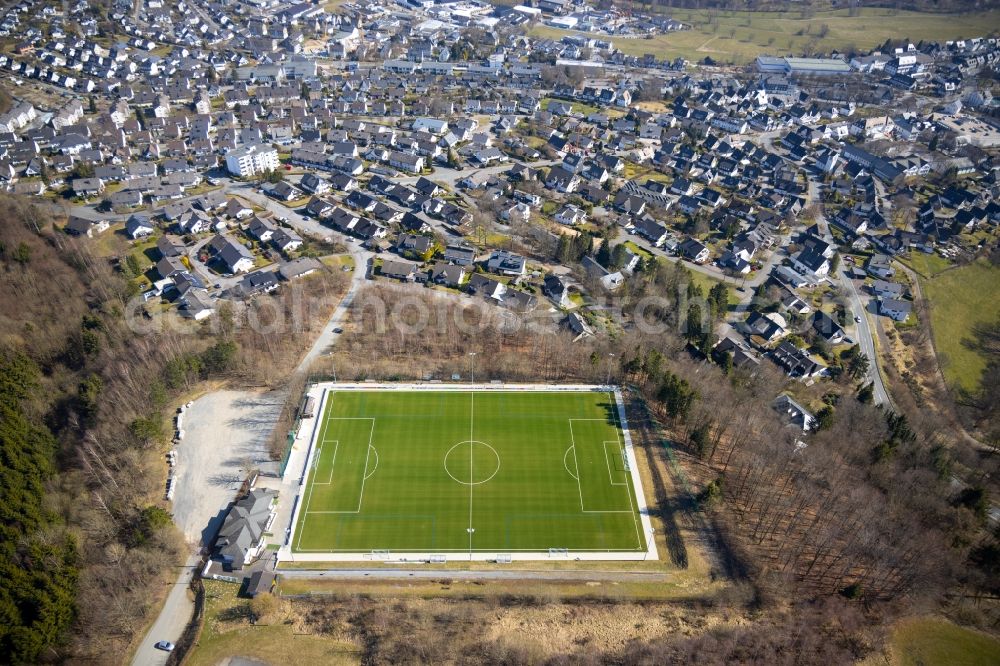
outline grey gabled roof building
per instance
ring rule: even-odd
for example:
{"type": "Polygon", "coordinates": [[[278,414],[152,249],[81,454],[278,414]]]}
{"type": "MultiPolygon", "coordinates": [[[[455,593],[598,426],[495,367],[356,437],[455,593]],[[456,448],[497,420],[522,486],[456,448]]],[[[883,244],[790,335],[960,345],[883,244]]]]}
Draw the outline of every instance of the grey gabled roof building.
{"type": "Polygon", "coordinates": [[[277,495],[275,491],[267,489],[255,489],[234,504],[227,515],[215,542],[215,551],[217,556],[228,569],[240,569],[258,555],[263,544],[263,536],[269,525],[272,515],[271,510],[277,495]]]}

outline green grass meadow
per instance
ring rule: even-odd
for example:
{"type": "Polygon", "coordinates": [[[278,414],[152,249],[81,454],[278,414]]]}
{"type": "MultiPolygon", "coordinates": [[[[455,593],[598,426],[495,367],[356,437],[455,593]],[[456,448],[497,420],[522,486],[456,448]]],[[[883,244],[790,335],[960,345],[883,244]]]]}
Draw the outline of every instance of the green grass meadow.
{"type": "Polygon", "coordinates": [[[971,391],[977,387],[986,364],[986,358],[966,344],[977,324],[992,321],[1000,316],[1000,269],[982,259],[964,266],[942,272],[929,279],[920,278],[922,289],[930,307],[930,321],[938,354],[942,356],[942,370],[948,383],[971,391]]]}
{"type": "MultiPolygon", "coordinates": [[[[777,12],[725,11],[710,9],[668,9],[663,12],[680,21],[692,25],[693,29],[658,35],[651,39],[612,37],[615,46],[626,54],[638,56],[650,53],[662,59],[682,57],[694,62],[709,56],[719,62],[742,64],[751,62],[760,54],[799,55],[805,52],[825,52],[856,49],[867,50],[880,46],[887,39],[908,39],[915,43],[921,40],[944,40],[986,36],[1000,29],[1000,10],[955,14],[942,14],[878,8],[861,8],[854,17],[845,9],[816,11],[809,15],[799,11],[777,12]]],[[[539,24],[530,31],[534,36],[559,39],[568,32],[539,24]]]]}
{"type": "Polygon", "coordinates": [[[890,639],[891,665],[896,666],[983,666],[1000,663],[1000,642],[994,637],[953,624],[945,620],[936,618],[910,618],[899,622],[893,631],[890,639]]]}
{"type": "Polygon", "coordinates": [[[624,439],[613,394],[600,392],[388,391],[342,391],[329,393],[318,429],[316,448],[292,544],[295,552],[367,552],[375,550],[436,553],[545,551],[553,547],[575,551],[643,551],[646,547],[631,477],[624,459],[624,439]]]}

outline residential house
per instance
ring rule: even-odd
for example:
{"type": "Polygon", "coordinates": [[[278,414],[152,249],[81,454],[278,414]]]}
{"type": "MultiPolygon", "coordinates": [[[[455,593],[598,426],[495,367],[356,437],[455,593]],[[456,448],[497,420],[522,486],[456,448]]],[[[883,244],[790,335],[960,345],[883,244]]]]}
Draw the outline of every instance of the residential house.
{"type": "Polygon", "coordinates": [[[877,279],[875,279],[870,286],[871,291],[877,298],[900,299],[904,296],[904,285],[894,282],[877,279]]]}
{"type": "Polygon", "coordinates": [[[253,215],[253,209],[245,204],[234,198],[228,201],[225,207],[225,215],[234,219],[240,220],[253,215]]]}
{"type": "Polygon", "coordinates": [[[100,195],[104,193],[105,187],[104,182],[98,178],[79,178],[71,180],[71,188],[76,195],[83,198],[88,198],[100,195]]]}
{"type": "Polygon", "coordinates": [[[313,173],[306,173],[301,179],[299,185],[305,192],[315,195],[321,195],[330,191],[331,187],[329,182],[313,173]]]}
{"type": "Polygon", "coordinates": [[[237,284],[235,289],[243,298],[250,298],[259,294],[269,293],[275,290],[280,286],[275,272],[271,270],[259,270],[246,274],[237,284]]]}
{"type": "Polygon", "coordinates": [[[872,275],[884,279],[890,278],[894,275],[895,271],[893,267],[891,257],[883,254],[873,254],[868,261],[866,267],[867,272],[872,275]]]}
{"type": "Polygon", "coordinates": [[[574,342],[578,341],[582,339],[595,336],[592,328],[582,316],[576,312],[570,312],[561,324],[566,327],[569,331],[575,335],[574,342]]]}
{"type": "Polygon", "coordinates": [[[250,221],[246,228],[247,232],[257,240],[261,242],[266,242],[270,241],[277,227],[268,219],[263,219],[255,215],[250,221]]]}
{"type": "Polygon", "coordinates": [[[816,361],[804,350],[800,349],[789,341],[784,341],[770,353],[772,359],[777,364],[792,378],[809,378],[817,375],[824,371],[824,367],[816,361]]]}
{"type": "Polygon", "coordinates": [[[779,313],[769,313],[765,314],[758,311],[753,311],[745,322],[745,327],[749,335],[758,337],[768,343],[773,342],[787,335],[788,323],[779,313]]]}
{"type": "Polygon", "coordinates": [[[470,277],[468,287],[471,293],[480,295],[487,299],[497,303],[502,302],[504,295],[507,291],[507,287],[503,282],[479,273],[473,273],[470,277]]]}
{"type": "Polygon", "coordinates": [[[248,249],[228,236],[218,234],[210,241],[208,247],[214,255],[230,273],[235,274],[248,272],[254,265],[254,258],[248,249]]]}
{"type": "Polygon", "coordinates": [[[821,310],[817,310],[814,314],[812,320],[812,327],[816,334],[825,340],[830,344],[839,344],[845,339],[846,335],[842,327],[828,315],[821,310]]]}
{"type": "Polygon", "coordinates": [[[525,275],[526,271],[526,261],[524,257],[504,250],[494,250],[487,261],[486,266],[489,271],[503,275],[518,277],[525,275]]]}
{"type": "Polygon", "coordinates": [[[420,235],[408,233],[400,234],[396,247],[397,253],[415,259],[419,259],[425,261],[430,258],[435,249],[435,239],[430,236],[420,235]]]}
{"type": "Polygon", "coordinates": [[[896,321],[905,321],[909,316],[912,310],[912,302],[892,298],[883,298],[878,300],[878,306],[879,314],[889,317],[896,321]]]}
{"type": "Polygon", "coordinates": [[[786,422],[797,427],[804,433],[811,431],[816,426],[817,421],[814,415],[804,407],[786,394],[782,394],[772,403],[772,407],[779,413],[786,422]]]}
{"type": "Polygon", "coordinates": [[[459,265],[438,262],[431,268],[430,278],[432,282],[455,288],[459,288],[467,282],[469,271],[468,267],[459,265]]]}
{"type": "Polygon", "coordinates": [[[155,228],[148,215],[140,214],[134,214],[127,220],[125,230],[127,235],[132,239],[136,239],[148,236],[154,233],[155,228]]]}
{"type": "MultiPolygon", "coordinates": [[[[185,289],[185,291],[179,300],[179,310],[182,316],[198,321],[205,319],[215,313],[215,308],[212,302],[208,298],[204,289],[197,288],[185,289]]],[[[184,276],[191,276],[185,272],[184,276]]]]}
{"type": "Polygon", "coordinates": [[[470,246],[458,244],[453,244],[446,247],[444,254],[444,259],[446,262],[461,266],[471,266],[475,261],[475,249],[470,246]]]}
{"type": "Polygon", "coordinates": [[[175,255],[171,256],[164,255],[156,264],[157,271],[161,278],[172,278],[178,274],[187,272],[187,268],[179,256],[175,255]]]}
{"type": "Polygon", "coordinates": [[[96,234],[102,233],[110,227],[108,220],[92,220],[74,215],[70,215],[65,226],[63,228],[64,232],[71,235],[92,237],[96,234]]]}
{"type": "Polygon", "coordinates": [[[544,277],[543,284],[543,294],[549,298],[557,307],[564,308],[571,308],[573,304],[570,298],[569,289],[565,281],[555,274],[549,274],[544,277]]]}
{"type": "Polygon", "coordinates": [[[322,270],[323,267],[319,260],[311,257],[301,257],[293,260],[284,262],[279,266],[278,273],[283,280],[289,281],[293,279],[301,278],[317,271],[322,270]]]}
{"type": "Polygon", "coordinates": [[[796,270],[819,277],[822,277],[828,274],[830,270],[830,262],[822,253],[813,248],[805,248],[791,257],[791,263],[796,270]]]}
{"type": "Polygon", "coordinates": [[[669,232],[667,228],[651,217],[643,216],[634,221],[634,225],[635,233],[647,239],[656,247],[660,247],[664,245],[669,236],[669,232]]]}
{"type": "Polygon", "coordinates": [[[709,249],[701,242],[693,238],[689,238],[680,244],[679,249],[682,256],[695,263],[702,264],[706,262],[710,255],[709,249]]]}
{"type": "Polygon", "coordinates": [[[554,217],[556,221],[568,226],[573,226],[586,222],[587,218],[586,212],[575,205],[571,204],[566,204],[558,211],[554,217]]]}
{"type": "Polygon", "coordinates": [[[393,151],[389,153],[388,161],[389,165],[395,168],[412,173],[418,173],[424,169],[424,158],[420,156],[397,151],[393,151]]]}
{"type": "Polygon", "coordinates": [[[414,281],[417,274],[417,265],[410,262],[387,259],[383,261],[381,268],[381,275],[402,281],[414,281]]]}
{"type": "Polygon", "coordinates": [[[303,240],[294,230],[283,228],[278,228],[274,233],[271,240],[272,245],[286,255],[300,248],[303,244],[303,240]]]}
{"type": "Polygon", "coordinates": [[[608,291],[615,291],[623,285],[625,279],[623,274],[619,271],[611,271],[600,264],[593,258],[589,256],[585,256],[581,262],[582,265],[589,275],[598,280],[603,288],[608,291]]]}

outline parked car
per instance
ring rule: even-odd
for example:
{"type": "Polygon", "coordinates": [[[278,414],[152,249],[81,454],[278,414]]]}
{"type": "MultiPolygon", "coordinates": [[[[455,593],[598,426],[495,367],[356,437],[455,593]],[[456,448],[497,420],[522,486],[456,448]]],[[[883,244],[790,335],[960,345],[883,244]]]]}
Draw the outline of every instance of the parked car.
{"type": "Polygon", "coordinates": [[[168,641],[159,641],[153,646],[157,649],[164,650],[162,651],[170,652],[174,650],[174,644],[168,641]]]}

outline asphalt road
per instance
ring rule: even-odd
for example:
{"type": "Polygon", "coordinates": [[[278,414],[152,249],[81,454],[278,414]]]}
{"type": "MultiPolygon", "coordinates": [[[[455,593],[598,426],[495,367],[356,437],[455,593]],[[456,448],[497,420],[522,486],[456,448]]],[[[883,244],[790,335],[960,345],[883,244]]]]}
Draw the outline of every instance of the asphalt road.
{"type": "Polygon", "coordinates": [[[869,359],[869,368],[866,379],[873,382],[873,394],[875,404],[885,404],[891,406],[892,402],[878,367],[878,358],[874,344],[873,336],[874,336],[869,319],[869,315],[861,296],[852,280],[840,269],[838,276],[839,281],[843,285],[851,304],[851,309],[861,320],[856,323],[857,331],[856,339],[861,350],[869,359]]]}
{"type": "MultiPolygon", "coordinates": [[[[855,322],[856,332],[855,338],[862,352],[868,359],[870,365],[865,380],[873,382],[873,400],[875,404],[893,406],[890,394],[886,388],[879,367],[879,361],[874,342],[874,335],[869,316],[878,316],[877,313],[869,313],[864,299],[851,278],[847,274],[842,265],[838,270],[836,277],[846,294],[850,302],[851,310],[861,321],[855,322]]],[[[829,230],[829,224],[821,209],[817,216],[817,222],[824,233],[824,239],[831,243],[835,242],[829,230]]]]}
{"type": "Polygon", "coordinates": [[[194,604],[189,594],[188,589],[193,573],[199,562],[198,556],[192,554],[181,569],[181,573],[171,588],[161,612],[142,641],[132,659],[132,666],[158,666],[166,663],[168,653],[155,648],[154,644],[161,640],[176,642],[183,632],[194,611],[194,604]]]}
{"type": "Polygon", "coordinates": [[[752,278],[736,277],[727,274],[716,266],[697,264],[683,259],[649,243],[645,238],[632,233],[624,233],[615,240],[615,245],[630,241],[639,247],[654,255],[682,265],[689,270],[703,274],[713,279],[727,283],[732,286],[745,287],[751,295],[754,289],[767,279],[771,268],[780,258],[780,247],[773,248],[770,256],[763,267],[752,278]]]}

